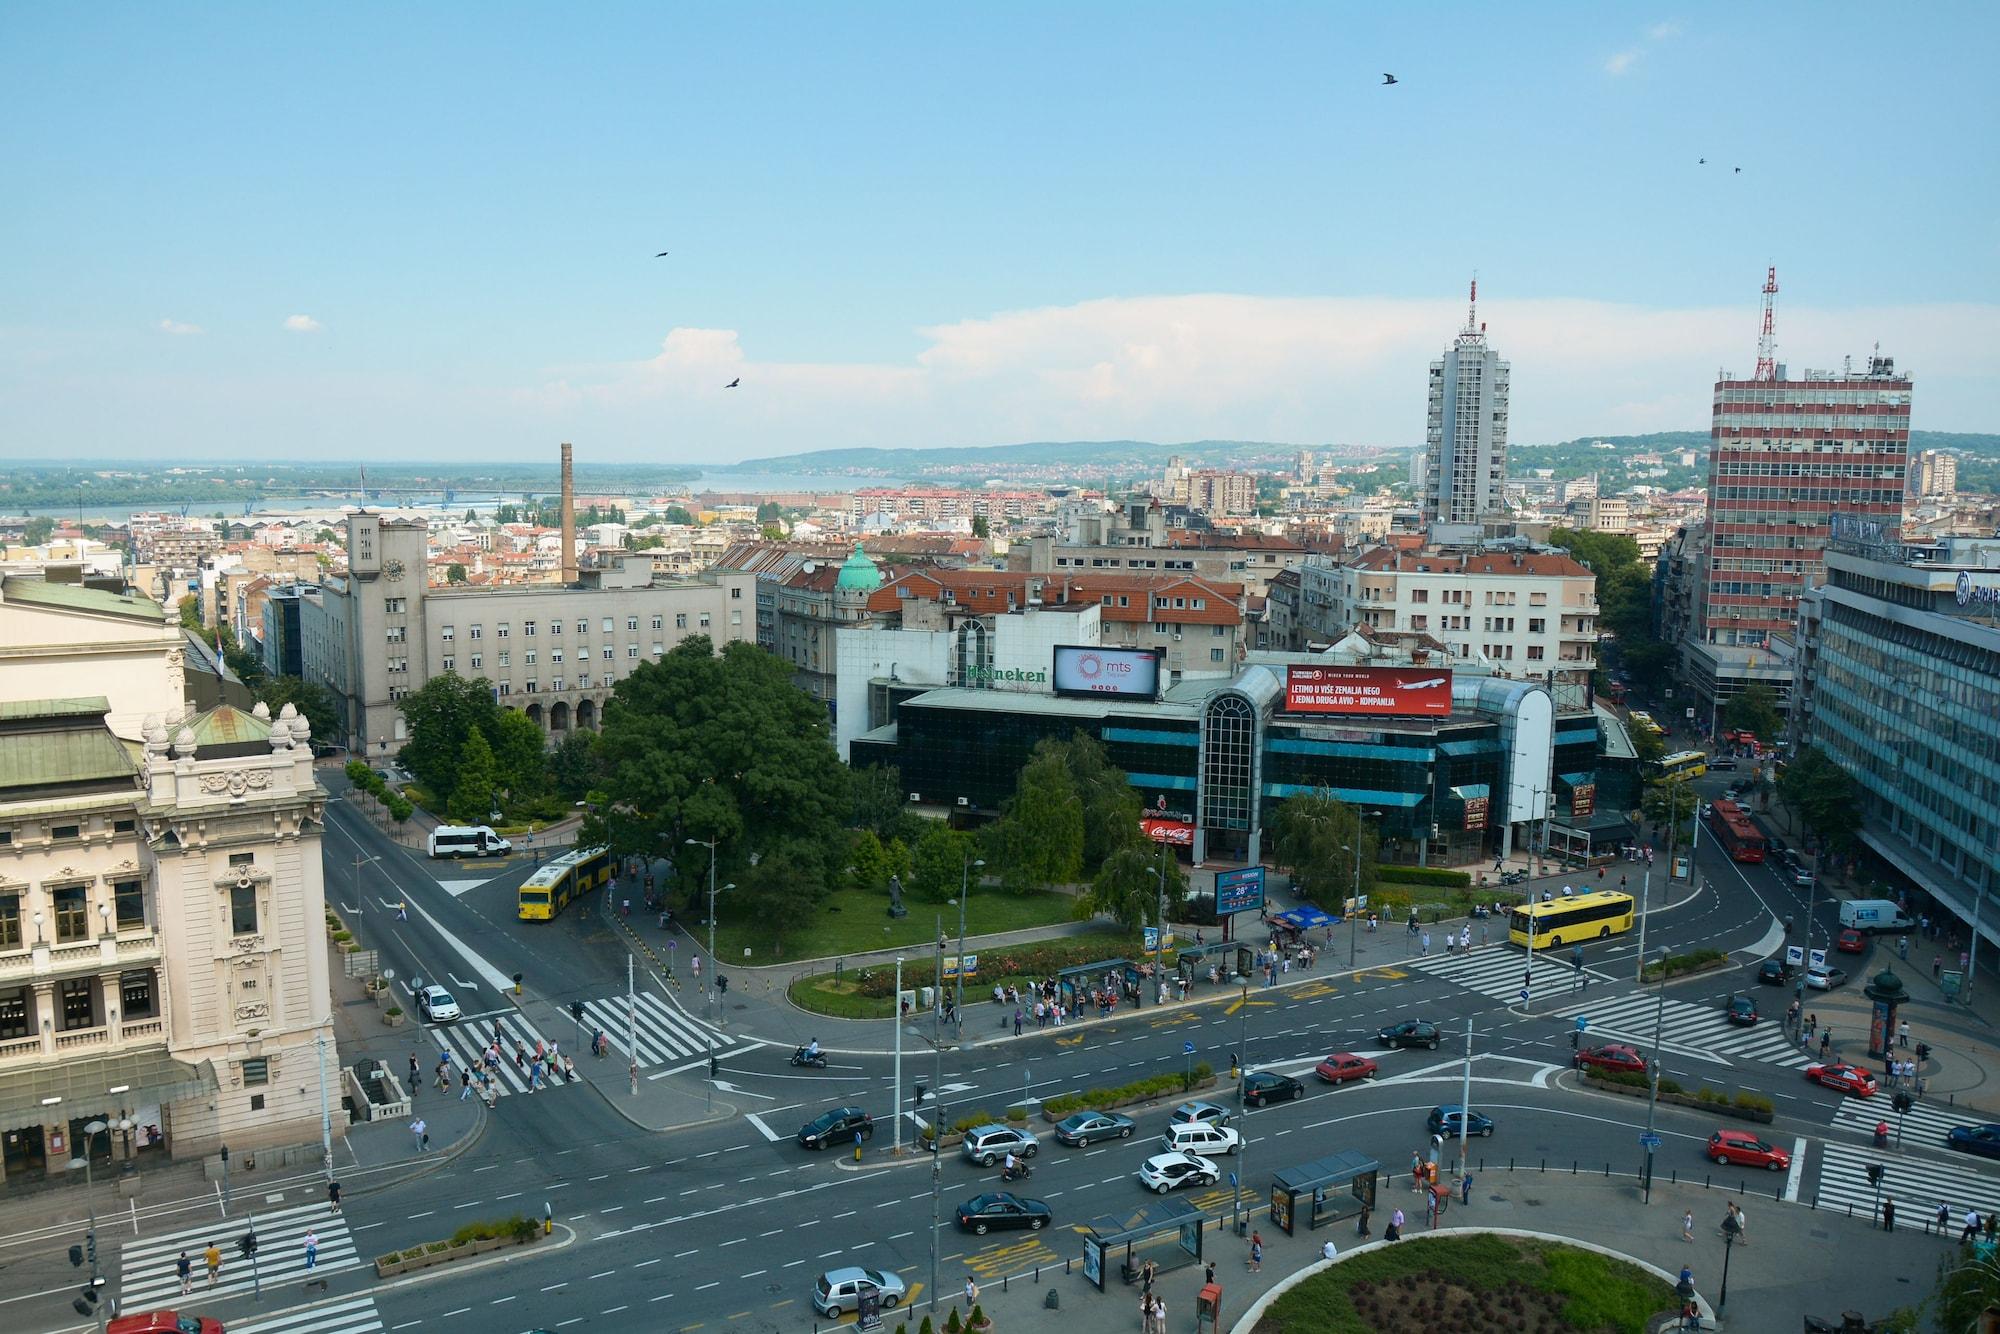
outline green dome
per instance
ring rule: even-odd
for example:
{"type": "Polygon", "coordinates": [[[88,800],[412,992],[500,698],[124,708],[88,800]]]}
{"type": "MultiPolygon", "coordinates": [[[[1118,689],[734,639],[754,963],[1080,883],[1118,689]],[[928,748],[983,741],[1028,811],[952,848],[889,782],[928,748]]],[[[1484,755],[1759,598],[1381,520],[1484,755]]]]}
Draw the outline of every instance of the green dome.
{"type": "Polygon", "coordinates": [[[871,592],[879,588],[882,582],[880,570],[863,551],[861,545],[857,542],[850,557],[842,565],[835,584],[836,590],[855,590],[871,592]]]}

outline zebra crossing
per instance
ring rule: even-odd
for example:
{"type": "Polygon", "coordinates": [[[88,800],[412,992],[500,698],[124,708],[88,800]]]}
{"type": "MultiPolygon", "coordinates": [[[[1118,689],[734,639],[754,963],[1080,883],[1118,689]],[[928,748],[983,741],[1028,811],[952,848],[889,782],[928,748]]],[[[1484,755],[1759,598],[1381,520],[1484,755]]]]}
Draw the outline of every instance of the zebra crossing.
{"type": "Polygon", "coordinates": [[[373,1334],[386,1328],[372,1296],[362,1296],[325,1303],[273,1317],[242,1322],[232,1321],[228,1327],[232,1334],[373,1334]]]}
{"type": "Polygon", "coordinates": [[[1565,1018],[1586,1017],[1588,1037],[1619,1039],[1698,1059],[1715,1060],[1732,1057],[1801,1070],[1817,1058],[1800,1050],[1785,1033],[1782,1022],[1767,1018],[1748,1028],[1729,1025],[1719,1007],[1667,998],[1663,1008],[1658,991],[1650,988],[1592,1001],[1576,1001],[1554,1011],[1565,1018]],[[1656,1022],[1660,1039],[1655,1044],[1656,1022]]]}
{"type": "MultiPolygon", "coordinates": [[[[1410,964],[1417,971],[1441,978],[1485,996],[1511,1004],[1518,1002],[1530,965],[1525,951],[1495,946],[1476,949],[1469,954],[1421,957],[1410,964]]],[[[1574,990],[1579,974],[1600,985],[1617,979],[1587,967],[1579,972],[1566,960],[1543,953],[1534,960],[1531,996],[1536,1002],[1574,990]]]]}
{"type": "MultiPolygon", "coordinates": [[[[323,1200],[291,1207],[253,1211],[132,1240],[120,1246],[120,1309],[137,1310],[174,1306],[181,1298],[176,1260],[184,1249],[192,1262],[194,1295],[205,1298],[251,1293],[258,1282],[267,1285],[297,1281],[306,1276],[305,1238],[309,1231],[317,1238],[315,1278],[357,1267],[363,1263],[343,1215],[334,1213],[323,1200]],[[223,1252],[223,1262],[216,1286],[209,1287],[203,1253],[212,1242],[223,1252]],[[254,1230],[258,1243],[255,1271],[238,1250],[238,1239],[254,1230]]],[[[347,1330],[347,1325],[326,1325],[326,1331],[347,1330]]],[[[380,1328],[356,1324],[355,1329],[380,1328]]],[[[306,1326],[317,1334],[321,1327],[306,1326]]]]}
{"type": "MultiPolygon", "coordinates": [[[[543,1032],[519,1012],[511,1011],[428,1028],[429,1035],[463,1068],[473,1068],[483,1062],[488,1044],[497,1037],[502,1057],[494,1073],[497,1096],[525,1093],[530,1085],[529,1062],[515,1063],[516,1049],[532,1052],[552,1039],[580,1065],[587,1060],[589,1034],[601,1028],[612,1048],[626,1061],[635,1060],[640,1065],[681,1069],[705,1064],[712,1049],[717,1058],[764,1045],[753,1041],[741,1042],[690,1017],[666,999],[643,989],[630,999],[623,995],[583,1001],[582,1037],[575,1023],[559,1023],[557,1033],[543,1032]]],[[[563,1081],[545,1081],[545,1087],[565,1088],[563,1081]]]]}
{"type": "Polygon", "coordinates": [[[1913,1226],[1931,1218],[1940,1204],[1948,1206],[1954,1231],[1962,1222],[1966,1209],[1977,1209],[1983,1218],[2000,1209],[2000,1179],[1948,1161],[1899,1155],[1828,1141],[1822,1143],[1817,1198],[1818,1208],[1850,1212],[1859,1218],[1872,1218],[1878,1197],[1894,1199],[1901,1224],[1913,1226]],[[1884,1169],[1879,1190],[1868,1178],[1867,1166],[1879,1163],[1884,1169]]]}
{"type": "Polygon", "coordinates": [[[1917,1102],[1906,1115],[1899,1115],[1890,1104],[1891,1091],[1885,1088],[1873,1098],[1863,1100],[1845,1096],[1835,1109],[1832,1123],[1833,1129],[1851,1131],[1863,1137],[1872,1136],[1876,1124],[1885,1122],[1891,1127],[1892,1144],[1900,1122],[1903,1148],[1945,1150],[1972,1162],[1971,1156],[1944,1149],[1949,1130],[1959,1126],[1985,1124],[1983,1116],[1966,1109],[1955,1109],[1936,1104],[1917,1102]]]}

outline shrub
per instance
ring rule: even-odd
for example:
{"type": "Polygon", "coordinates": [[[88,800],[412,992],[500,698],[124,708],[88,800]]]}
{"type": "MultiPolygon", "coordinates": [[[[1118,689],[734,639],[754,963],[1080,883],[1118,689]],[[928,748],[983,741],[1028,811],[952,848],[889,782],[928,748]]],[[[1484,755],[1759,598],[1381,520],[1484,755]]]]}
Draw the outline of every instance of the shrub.
{"type": "Polygon", "coordinates": [[[400,1017],[404,1012],[399,1006],[391,1006],[384,1012],[390,1018],[400,1017]]]}
{"type": "Polygon", "coordinates": [[[1774,1104],[1771,1098],[1765,1095],[1743,1090],[1736,1093],[1732,1100],[1735,1106],[1741,1109],[1769,1114],[1774,1112],[1774,1104]]]}
{"type": "Polygon", "coordinates": [[[1020,1124],[1026,1122],[1028,1114],[1027,1109],[1021,1106],[1010,1107],[1006,1114],[1006,1121],[1011,1124],[1020,1124]]]}
{"type": "Polygon", "coordinates": [[[1419,867],[1396,865],[1379,865],[1374,869],[1377,883],[1456,887],[1461,888],[1469,886],[1472,882],[1471,873],[1448,868],[1419,867]]]}
{"type": "Polygon", "coordinates": [[[1661,1076],[1658,1085],[1659,1091],[1663,1094],[1670,1093],[1676,1095],[1683,1095],[1685,1090],[1677,1081],[1669,1077],[1661,1076]]]}
{"type": "Polygon", "coordinates": [[[918,1334],[936,1334],[935,1328],[932,1321],[931,1317],[927,1314],[923,1319],[920,1325],[918,1334]]]}
{"type": "Polygon", "coordinates": [[[949,1312],[944,1326],[946,1334],[963,1334],[964,1325],[957,1307],[953,1306],[949,1312]]]}
{"type": "Polygon", "coordinates": [[[974,1303],[968,1319],[968,1324],[975,1329],[986,1326],[989,1322],[988,1318],[983,1311],[982,1304],[974,1303]]]}
{"type": "Polygon", "coordinates": [[[1715,1091],[1703,1084],[1697,1091],[1695,1095],[1698,1101],[1704,1104],[1710,1104],[1716,1101],[1718,1096],[1715,1091]]]}
{"type": "Polygon", "coordinates": [[[1058,1119],[1073,1112],[1095,1107],[1116,1105],[1121,1102],[1136,1102],[1187,1091],[1194,1084],[1210,1078],[1214,1072],[1208,1062],[1197,1062],[1193,1068],[1194,1074],[1191,1083],[1184,1071],[1148,1077],[1120,1087],[1091,1089],[1080,1094],[1066,1095],[1047,1100],[1043,1105],[1045,1112],[1058,1119]]]}

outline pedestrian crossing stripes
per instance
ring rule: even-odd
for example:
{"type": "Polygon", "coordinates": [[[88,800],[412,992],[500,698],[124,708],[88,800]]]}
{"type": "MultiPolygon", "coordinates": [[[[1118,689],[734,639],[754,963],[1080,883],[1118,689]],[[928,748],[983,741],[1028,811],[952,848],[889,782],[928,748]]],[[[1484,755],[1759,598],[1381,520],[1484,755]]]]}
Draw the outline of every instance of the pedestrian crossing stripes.
{"type": "Polygon", "coordinates": [[[228,1327],[232,1334],[375,1334],[385,1328],[373,1297],[364,1296],[323,1303],[268,1318],[248,1321],[231,1321],[228,1327]]]}
{"type": "Polygon", "coordinates": [[[293,1207],[250,1211],[127,1242],[120,1247],[120,1306],[128,1311],[174,1306],[181,1293],[176,1261],[184,1249],[192,1262],[194,1295],[205,1297],[251,1293],[258,1282],[266,1285],[296,1281],[307,1275],[305,1243],[308,1232],[316,1237],[314,1277],[357,1267],[363,1263],[342,1214],[333,1213],[328,1203],[317,1201],[293,1207]],[[211,1242],[222,1252],[223,1260],[215,1286],[210,1287],[203,1254],[211,1242]],[[259,1244],[254,1267],[238,1250],[239,1239],[254,1230],[259,1244]]]}
{"type": "Polygon", "coordinates": [[[1871,1136],[1877,1124],[1886,1122],[1890,1128],[1892,1145],[1900,1125],[1903,1148],[1944,1149],[1947,1132],[1958,1126],[1986,1124],[1982,1116],[1969,1110],[1919,1102],[1906,1114],[1898,1114],[1890,1103],[1891,1091],[1886,1088],[1872,1098],[1863,1100],[1844,1095],[1835,1110],[1832,1124],[1835,1129],[1851,1131],[1863,1136],[1871,1136]]]}
{"type": "MultiPolygon", "coordinates": [[[[612,1049],[626,1061],[635,1059],[640,1066],[674,1066],[705,1061],[712,1049],[717,1058],[762,1044],[739,1041],[696,1020],[653,992],[641,990],[629,1001],[625,994],[583,1002],[585,1016],[580,1035],[576,1024],[562,1023],[554,1041],[580,1066],[588,1060],[590,1034],[602,1029],[612,1049]],[[636,1033],[636,1044],[629,1040],[628,1033],[636,1033]]],[[[483,1064],[488,1043],[498,1036],[502,1058],[493,1073],[495,1094],[501,1096],[527,1092],[537,1043],[546,1045],[550,1038],[517,1012],[428,1029],[441,1048],[451,1050],[454,1064],[473,1069],[483,1064]],[[526,1057],[517,1064],[517,1053],[525,1051],[526,1057]]],[[[551,1081],[544,1074],[544,1087],[564,1087],[562,1080],[551,1081]]]]}
{"type": "MultiPolygon", "coordinates": [[[[1529,960],[1525,951],[1495,945],[1464,954],[1418,958],[1411,965],[1414,969],[1449,981],[1495,1000],[1516,1003],[1529,971],[1529,960]]],[[[1565,959],[1559,960],[1547,954],[1539,954],[1533,963],[1532,1000],[1539,1001],[1576,990],[1579,978],[1584,979],[1586,991],[1590,983],[1607,984],[1616,979],[1589,968],[1577,970],[1565,959]]]]}
{"type": "Polygon", "coordinates": [[[1586,1016],[1590,1039],[1611,1038],[1653,1046],[1657,1022],[1660,1050],[1704,1059],[1735,1057],[1801,1070],[1815,1059],[1796,1047],[1778,1021],[1766,1019],[1748,1028],[1730,1025],[1719,1007],[1667,998],[1662,1006],[1658,990],[1648,989],[1605,998],[1601,1001],[1566,1005],[1556,1012],[1567,1017],[1586,1016]]]}
{"type": "Polygon", "coordinates": [[[1933,1218],[1940,1204],[1948,1206],[1954,1237],[1967,1209],[1977,1209],[1983,1217],[2000,1210],[2000,1178],[1964,1169],[1963,1165],[1871,1150],[1827,1141],[1821,1151],[1817,1206],[1822,1209],[1833,1209],[1872,1219],[1879,1192],[1866,1173],[1870,1163],[1884,1166],[1879,1195],[1895,1200],[1898,1218],[1904,1225],[1918,1225],[1933,1218]]]}

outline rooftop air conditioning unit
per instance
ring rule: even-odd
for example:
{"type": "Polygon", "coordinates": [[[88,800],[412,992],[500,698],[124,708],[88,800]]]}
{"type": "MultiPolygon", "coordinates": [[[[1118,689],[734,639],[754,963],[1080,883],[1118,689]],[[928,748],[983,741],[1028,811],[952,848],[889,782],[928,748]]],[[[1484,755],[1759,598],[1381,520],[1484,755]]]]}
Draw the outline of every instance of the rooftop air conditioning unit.
{"type": "Polygon", "coordinates": [[[962,796],[957,798],[956,804],[960,807],[969,807],[970,803],[968,798],[962,796]]]}
{"type": "Polygon", "coordinates": [[[908,800],[913,803],[921,800],[920,794],[916,792],[912,792],[908,794],[908,800]]]}

